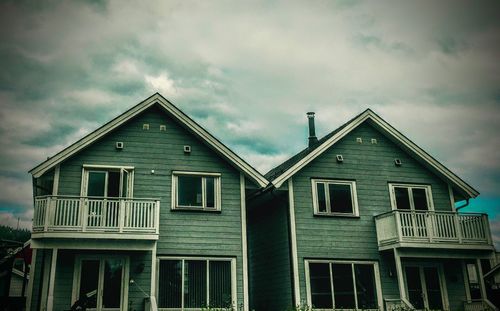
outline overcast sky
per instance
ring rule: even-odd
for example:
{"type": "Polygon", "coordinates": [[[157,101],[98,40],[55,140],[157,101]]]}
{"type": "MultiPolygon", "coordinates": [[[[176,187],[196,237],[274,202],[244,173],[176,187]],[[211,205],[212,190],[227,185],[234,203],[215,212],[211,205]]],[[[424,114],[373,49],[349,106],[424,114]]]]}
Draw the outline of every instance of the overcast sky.
{"type": "Polygon", "coordinates": [[[362,1],[250,1],[246,2],[224,1],[160,1],[156,2],[94,1],[1,1],[0,10],[0,223],[14,225],[20,217],[21,226],[29,227],[32,215],[31,178],[27,170],[157,91],[166,97],[263,173],[303,148],[307,139],[306,111],[316,111],[317,133],[322,136],[365,109],[372,109],[481,192],[480,198],[473,200],[468,210],[489,213],[498,244],[500,232],[500,6],[498,1],[407,1],[366,2],[362,1]]]}

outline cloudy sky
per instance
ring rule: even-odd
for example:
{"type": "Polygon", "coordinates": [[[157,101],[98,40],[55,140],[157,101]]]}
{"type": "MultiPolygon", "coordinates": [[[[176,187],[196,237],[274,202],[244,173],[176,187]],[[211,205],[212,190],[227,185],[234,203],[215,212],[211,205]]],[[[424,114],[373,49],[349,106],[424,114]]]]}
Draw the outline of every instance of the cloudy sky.
{"type": "Polygon", "coordinates": [[[371,108],[481,192],[480,198],[473,200],[468,210],[489,213],[498,240],[500,233],[500,10],[499,2],[423,1],[404,2],[398,1],[373,2],[355,1],[276,1],[250,2],[220,1],[163,1],[143,3],[119,1],[1,1],[0,9],[0,223],[16,225],[18,217],[22,226],[29,227],[32,215],[32,193],[29,169],[158,90],[263,173],[305,146],[307,131],[305,111],[317,111],[317,133],[322,136],[366,108],[371,108]]]}

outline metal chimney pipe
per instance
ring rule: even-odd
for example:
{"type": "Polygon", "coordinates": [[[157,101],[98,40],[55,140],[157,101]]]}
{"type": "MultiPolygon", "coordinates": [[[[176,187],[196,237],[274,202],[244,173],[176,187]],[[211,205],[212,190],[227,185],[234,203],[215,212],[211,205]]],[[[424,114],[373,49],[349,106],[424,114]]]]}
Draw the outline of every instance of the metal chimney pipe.
{"type": "Polygon", "coordinates": [[[318,142],[318,140],[315,133],[315,119],[314,121],[315,116],[315,112],[307,112],[307,114],[309,125],[309,133],[308,144],[309,148],[310,148],[318,142]]]}

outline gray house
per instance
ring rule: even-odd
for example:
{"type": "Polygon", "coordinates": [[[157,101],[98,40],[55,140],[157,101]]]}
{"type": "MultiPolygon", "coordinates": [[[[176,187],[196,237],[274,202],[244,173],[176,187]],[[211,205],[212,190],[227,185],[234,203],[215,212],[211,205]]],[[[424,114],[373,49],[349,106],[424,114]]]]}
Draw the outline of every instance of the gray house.
{"type": "Polygon", "coordinates": [[[34,196],[34,213],[32,238],[33,260],[28,288],[27,310],[69,310],[76,302],[94,310],[198,310],[203,307],[221,308],[231,306],[248,310],[248,295],[245,188],[260,188],[269,184],[264,177],[242,159],[159,94],[155,94],[147,99],[32,169],[34,196]]]}
{"type": "Polygon", "coordinates": [[[459,209],[467,204],[469,199],[477,196],[478,192],[372,111],[367,110],[319,140],[315,136],[314,113],[309,113],[309,146],[265,175],[273,184],[248,197],[248,229],[251,308],[258,310],[283,310],[289,306],[313,307],[317,310],[389,310],[395,308],[414,308],[420,310],[488,310],[496,308],[490,301],[495,293],[485,285],[483,277],[496,262],[487,215],[459,213],[459,209]]]}

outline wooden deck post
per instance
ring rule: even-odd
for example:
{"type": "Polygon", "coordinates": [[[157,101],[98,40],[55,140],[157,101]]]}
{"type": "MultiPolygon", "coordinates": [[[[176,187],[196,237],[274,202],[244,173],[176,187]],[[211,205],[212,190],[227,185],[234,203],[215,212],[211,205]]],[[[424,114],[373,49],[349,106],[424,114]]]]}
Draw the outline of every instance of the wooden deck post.
{"type": "Polygon", "coordinates": [[[394,254],[396,269],[400,294],[401,301],[402,300],[406,300],[406,293],[404,281],[402,265],[400,256],[397,249],[395,247],[394,252],[394,254]]]}
{"type": "Polygon", "coordinates": [[[47,306],[46,310],[48,311],[52,311],[53,310],[54,290],[54,286],[56,269],[57,257],[58,253],[58,249],[54,248],[52,252],[51,264],[49,280],[49,285],[47,301],[47,306]]]}

